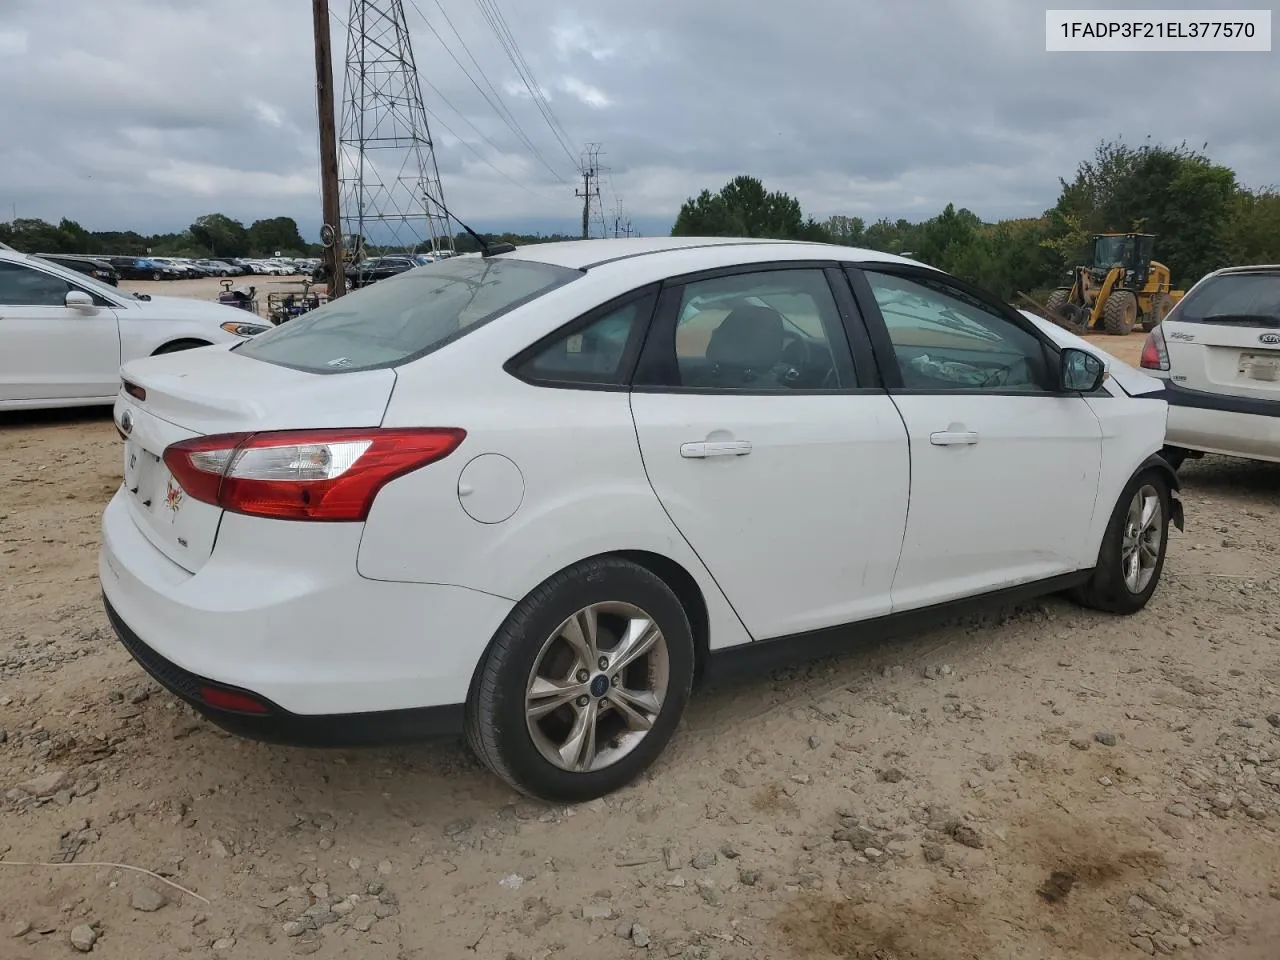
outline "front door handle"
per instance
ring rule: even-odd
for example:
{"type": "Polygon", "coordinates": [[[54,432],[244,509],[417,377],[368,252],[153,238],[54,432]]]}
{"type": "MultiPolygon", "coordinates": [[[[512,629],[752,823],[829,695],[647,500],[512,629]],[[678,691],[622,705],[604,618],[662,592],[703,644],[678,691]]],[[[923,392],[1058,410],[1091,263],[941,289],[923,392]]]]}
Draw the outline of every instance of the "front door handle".
{"type": "Polygon", "coordinates": [[[972,445],[978,442],[979,436],[976,432],[968,431],[942,431],[929,434],[931,444],[944,446],[949,445],[972,445]]]}
{"type": "Polygon", "coordinates": [[[680,455],[684,458],[694,458],[698,459],[721,456],[743,456],[751,453],[752,445],[749,441],[722,441],[720,442],[693,442],[683,443],[680,448],[680,455]]]}

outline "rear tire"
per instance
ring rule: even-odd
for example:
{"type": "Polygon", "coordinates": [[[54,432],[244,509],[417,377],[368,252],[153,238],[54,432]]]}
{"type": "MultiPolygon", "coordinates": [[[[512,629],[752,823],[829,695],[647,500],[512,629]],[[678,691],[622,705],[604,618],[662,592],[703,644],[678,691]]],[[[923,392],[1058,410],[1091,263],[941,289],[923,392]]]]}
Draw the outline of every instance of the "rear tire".
{"type": "Polygon", "coordinates": [[[1133,293],[1126,291],[1114,291],[1108,297],[1103,307],[1102,317],[1104,330],[1107,334],[1120,336],[1127,335],[1132,331],[1138,316],[1137,300],[1133,293]]]}
{"type": "Polygon", "coordinates": [[[1167,552],[1172,496],[1167,481],[1160,471],[1147,469],[1132,479],[1121,494],[1114,508],[1103,538],[1096,565],[1090,580],[1070,593],[1071,599],[1082,606],[1105,612],[1123,615],[1133,614],[1145,607],[1158,584],[1167,552]]]}
{"type": "Polygon", "coordinates": [[[581,562],[549,578],[518,604],[498,630],[477,669],[467,701],[466,724],[468,743],[482,762],[517,791],[551,802],[582,802],[601,797],[630,783],[658,757],[675,731],[691,693],[695,662],[692,632],[686,612],[674,592],[652,572],[620,557],[602,557],[581,562]],[[630,661],[622,650],[630,638],[642,652],[630,661]]]}
{"type": "Polygon", "coordinates": [[[1149,332],[1159,325],[1172,309],[1174,305],[1174,299],[1167,293],[1161,293],[1151,296],[1151,310],[1142,319],[1142,328],[1145,332],[1149,332]]]}

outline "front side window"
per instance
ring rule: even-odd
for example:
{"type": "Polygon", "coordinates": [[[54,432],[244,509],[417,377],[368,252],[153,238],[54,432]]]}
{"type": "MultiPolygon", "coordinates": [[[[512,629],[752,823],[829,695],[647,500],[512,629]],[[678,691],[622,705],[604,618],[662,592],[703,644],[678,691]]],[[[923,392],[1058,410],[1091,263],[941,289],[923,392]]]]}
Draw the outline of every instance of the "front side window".
{"type": "Polygon", "coordinates": [[[0,261],[0,305],[15,306],[64,306],[66,294],[73,288],[68,281],[21,264],[0,261]]]}
{"type": "Polygon", "coordinates": [[[777,269],[724,276],[683,285],[674,330],[674,344],[659,345],[674,353],[674,382],[665,386],[732,391],[779,392],[849,388],[856,385],[851,357],[834,297],[822,269],[777,269]]]}
{"type": "Polygon", "coordinates": [[[235,347],[240,355],[309,372],[326,373],[379,369],[403,364],[431,352],[519,306],[581,276],[581,271],[542,263],[512,259],[457,258],[438,262],[409,272],[401,273],[343,296],[235,347]]]}
{"type": "Polygon", "coordinates": [[[940,279],[911,277],[869,271],[865,274],[885,322],[906,390],[1046,392],[1049,388],[1048,365],[1041,341],[974,297],[940,279]]]}

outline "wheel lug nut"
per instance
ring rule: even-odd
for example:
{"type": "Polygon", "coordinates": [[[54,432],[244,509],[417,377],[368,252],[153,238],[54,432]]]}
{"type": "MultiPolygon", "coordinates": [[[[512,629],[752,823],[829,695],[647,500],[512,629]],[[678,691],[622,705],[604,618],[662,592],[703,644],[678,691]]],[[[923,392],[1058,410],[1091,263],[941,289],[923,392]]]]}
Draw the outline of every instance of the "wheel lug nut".
{"type": "Polygon", "coordinates": [[[589,702],[589,697],[585,696],[580,696],[577,700],[577,706],[583,707],[587,706],[589,702]]]}
{"type": "Polygon", "coordinates": [[[598,666],[601,670],[605,670],[607,667],[609,662],[607,657],[601,656],[598,661],[598,666]]]}
{"type": "Polygon", "coordinates": [[[620,684],[620,675],[616,675],[612,677],[612,684],[615,688],[620,684]]]}
{"type": "Polygon", "coordinates": [[[588,681],[590,677],[589,672],[585,670],[581,670],[577,672],[577,678],[578,682],[584,683],[588,681]]]}

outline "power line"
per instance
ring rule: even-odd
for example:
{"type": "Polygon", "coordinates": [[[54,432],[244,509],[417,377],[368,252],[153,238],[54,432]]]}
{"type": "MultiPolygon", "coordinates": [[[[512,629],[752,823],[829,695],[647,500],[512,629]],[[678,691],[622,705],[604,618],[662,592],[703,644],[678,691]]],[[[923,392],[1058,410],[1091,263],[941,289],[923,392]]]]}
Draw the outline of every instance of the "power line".
{"type": "Polygon", "coordinates": [[[562,135],[563,128],[547,101],[534,75],[494,0],[476,0],[476,4],[507,56],[549,128],[572,163],[577,161],[567,141],[567,134],[562,135]]]}
{"type": "MultiPolygon", "coordinates": [[[[410,5],[447,53],[499,118],[523,144],[551,173],[561,183],[565,182],[563,175],[550,164],[514,118],[503,112],[503,108],[498,105],[480,85],[449,46],[444,39],[423,13],[415,0],[409,0],[410,5]]],[[[492,84],[486,76],[485,81],[492,89],[492,84]]]]}
{"type": "MultiPolygon", "coordinates": [[[[534,193],[528,186],[516,180],[486,157],[469,142],[459,135],[435,113],[424,105],[424,110],[430,118],[434,120],[448,133],[487,166],[516,186],[529,193],[534,193]]],[[[456,108],[430,81],[420,77],[442,103],[451,110],[500,155],[506,152],[485,134],[461,111],[456,108]]],[[[330,10],[330,18],[345,31],[349,28],[349,24],[343,22],[330,10]]]]}

